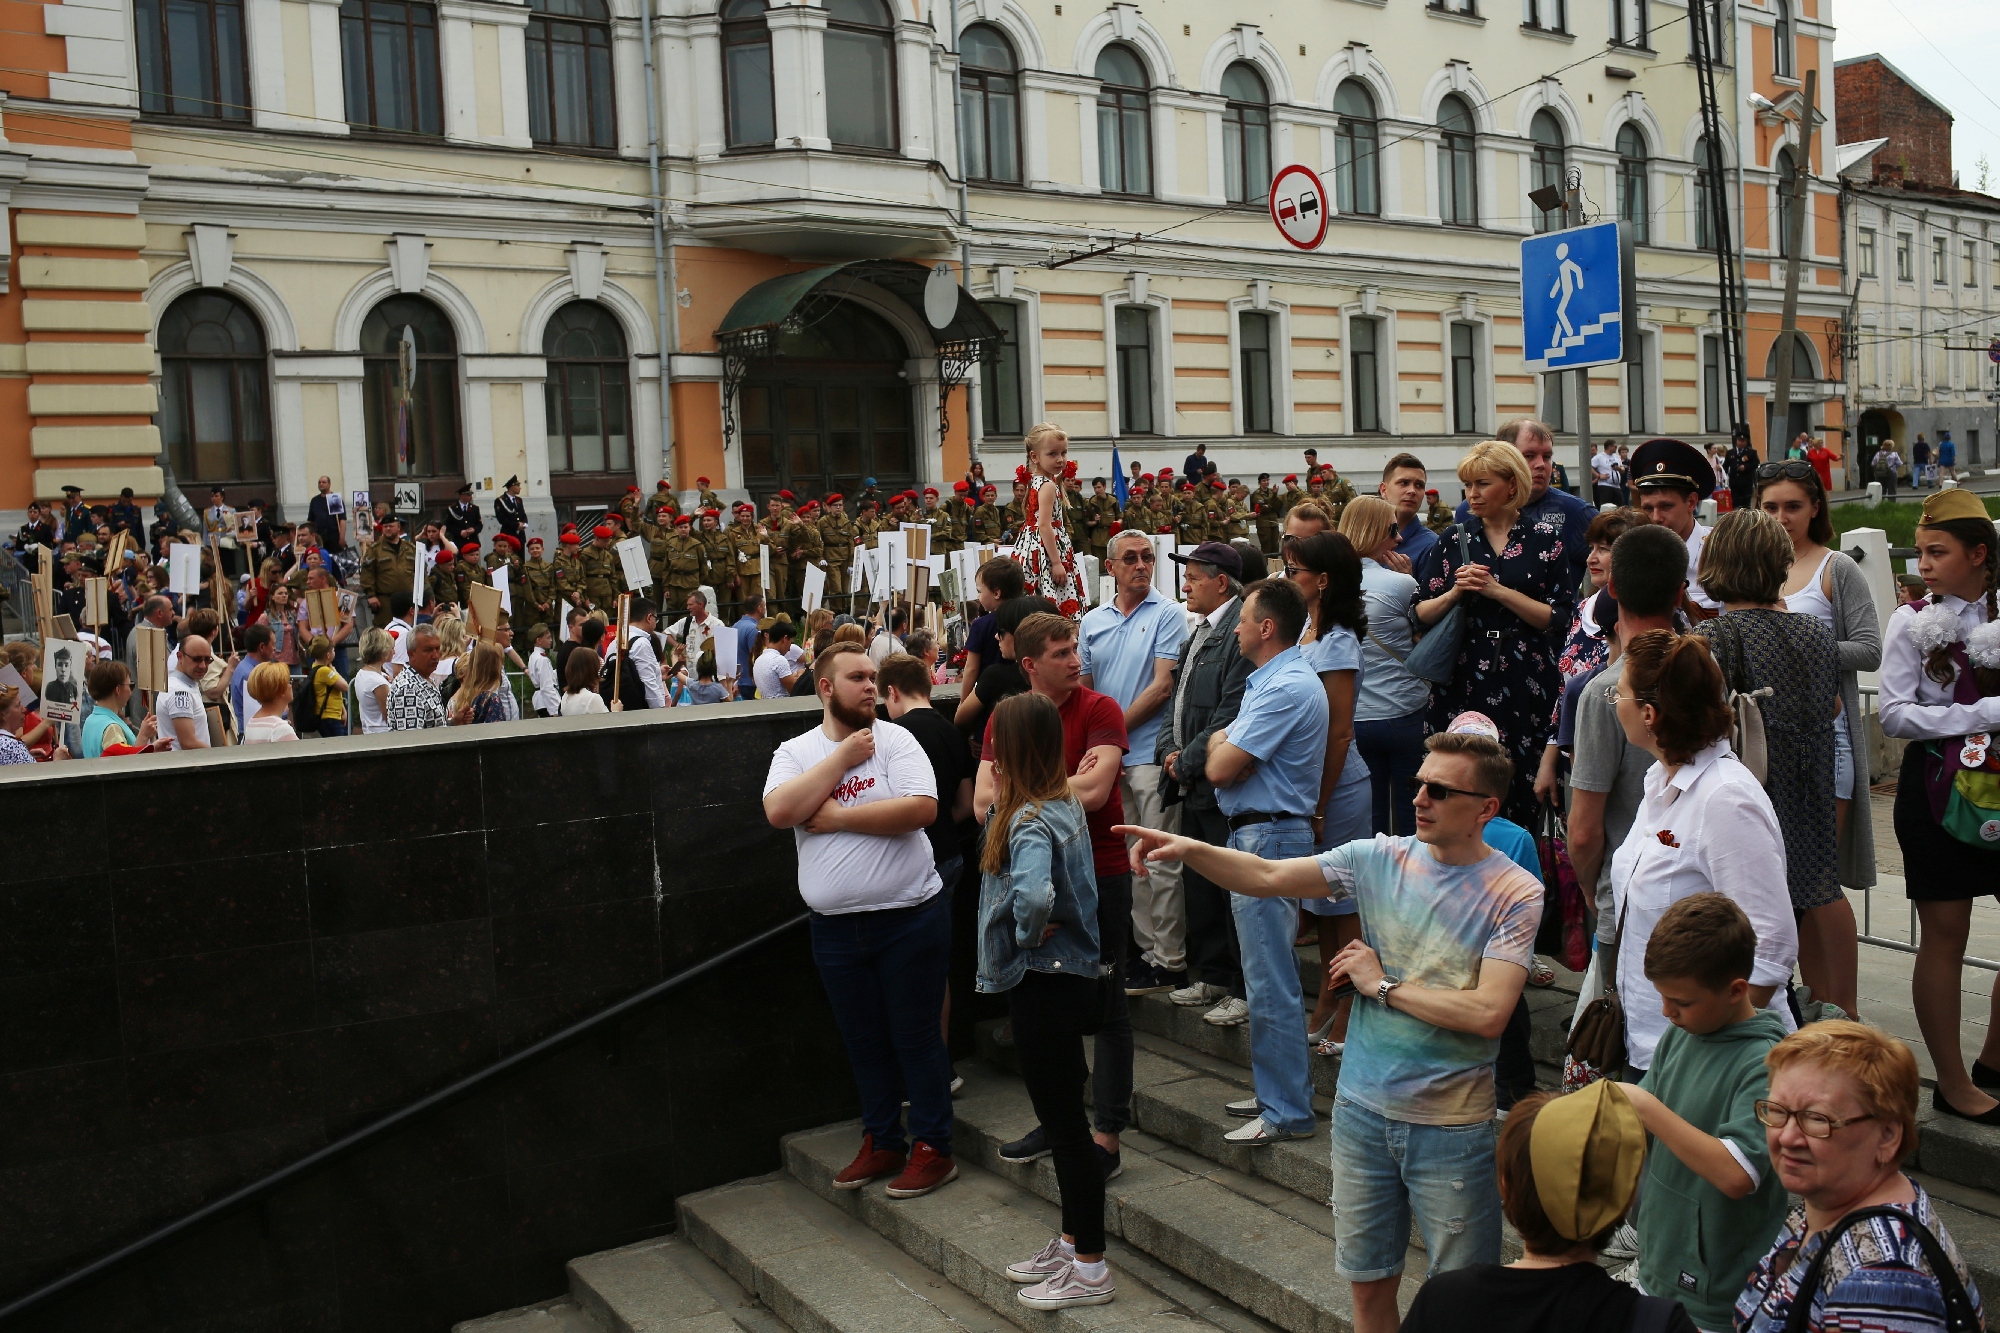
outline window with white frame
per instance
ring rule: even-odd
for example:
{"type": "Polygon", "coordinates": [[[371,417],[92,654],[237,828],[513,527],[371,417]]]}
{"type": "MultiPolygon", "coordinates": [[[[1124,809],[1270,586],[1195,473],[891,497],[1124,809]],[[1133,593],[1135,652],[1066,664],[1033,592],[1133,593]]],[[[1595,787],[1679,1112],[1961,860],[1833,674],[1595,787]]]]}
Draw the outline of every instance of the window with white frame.
{"type": "Polygon", "coordinates": [[[1613,44],[1642,49],[1650,49],[1649,0],[1611,0],[1613,21],[1613,44]]]}
{"type": "Polygon", "coordinates": [[[1720,337],[1706,336],[1701,340],[1703,429],[1709,433],[1721,433],[1729,428],[1726,407],[1726,378],[1724,372],[1724,346],[1720,337]]]}
{"type": "Polygon", "coordinates": [[[766,0],[726,0],[721,13],[722,42],[727,144],[732,148],[770,146],[775,140],[775,123],[771,39],[766,20],[766,0]]]}
{"type": "Polygon", "coordinates": [[[1523,0],[1523,27],[1558,33],[1567,33],[1567,0],[1523,0]]]}
{"type": "Polygon", "coordinates": [[[1477,226],[1479,220],[1476,157],[1476,123],[1469,108],[1461,98],[1454,94],[1445,97],[1440,104],[1437,121],[1440,131],[1437,151],[1440,217],[1447,225],[1477,226]]]}
{"type": "Polygon", "coordinates": [[[1379,215],[1380,211],[1377,110],[1373,95],[1360,80],[1349,78],[1338,86],[1333,107],[1338,117],[1336,132],[1336,204],[1343,214],[1379,215]]]}
{"type": "Polygon", "coordinates": [[[1779,148],[1774,160],[1776,175],[1776,234],[1773,248],[1779,256],[1789,256],[1793,232],[1794,194],[1797,178],[1797,167],[1792,151],[1788,148],[1779,148]]]}
{"type": "Polygon", "coordinates": [[[1931,280],[1934,285],[1947,285],[1949,281],[1948,264],[1948,239],[1943,236],[1933,236],[1931,240],[1931,280]]]}
{"type": "Polygon", "coordinates": [[[1859,276],[1865,278],[1875,278],[1877,274],[1877,233],[1873,228],[1858,228],[1857,241],[1857,267],[1859,276]]]}
{"type": "Polygon", "coordinates": [[[970,179],[1019,183],[1021,179],[1017,63],[1011,43],[999,30],[987,24],[976,24],[966,29],[961,38],[961,106],[965,153],[965,175],[970,179]]]}
{"type": "Polygon", "coordinates": [[[1384,338],[1381,320],[1377,317],[1355,316],[1349,320],[1349,382],[1348,386],[1349,426],[1351,433],[1379,432],[1384,429],[1381,401],[1381,344],[1384,338]]]}
{"type": "MultiPolygon", "coordinates": [[[[1530,136],[1533,146],[1531,190],[1551,188],[1563,193],[1566,186],[1565,136],[1560,122],[1553,112],[1544,109],[1536,112],[1531,121],[1530,136]]],[[[1564,207],[1560,204],[1552,209],[1535,208],[1531,201],[1530,206],[1534,211],[1534,225],[1537,232],[1558,231],[1564,224],[1564,207]]]]}
{"type": "Polygon", "coordinates": [[[1789,78],[1794,77],[1794,30],[1790,0],[1772,0],[1775,19],[1773,27],[1773,72],[1776,77],[1789,78]]]}
{"type": "Polygon", "coordinates": [[[980,391],[983,431],[986,436],[1019,436],[1024,428],[1021,322],[1021,307],[1018,302],[1003,300],[980,301],[981,308],[992,318],[1002,335],[1002,342],[991,351],[982,365],[980,391]]]}
{"type": "Polygon", "coordinates": [[[1478,325],[1456,321],[1449,326],[1451,409],[1451,430],[1456,433],[1473,433],[1479,431],[1478,370],[1478,325]]]}
{"type": "Polygon", "coordinates": [[[1651,430],[1651,406],[1648,390],[1648,354],[1653,335],[1642,333],[1639,338],[1638,359],[1624,364],[1628,432],[1643,433],[1651,430]]]}
{"type": "Polygon", "coordinates": [[[1135,53],[1121,45],[1107,46],[1096,60],[1095,73],[1101,84],[1097,100],[1098,153],[1101,188],[1107,192],[1140,195],[1151,194],[1151,136],[1149,83],[1144,67],[1135,53]]]}
{"type": "Polygon", "coordinates": [[[1897,279],[1902,282],[1913,282],[1913,237],[1911,233],[1904,232],[1897,235],[1895,254],[1897,279]]]}
{"type": "Polygon", "coordinates": [[[1967,288],[1978,287],[1978,244],[1976,240],[1967,239],[1962,241],[1962,285],[1967,288]]]}
{"type": "Polygon", "coordinates": [[[1649,154],[1644,134],[1636,124],[1628,121],[1619,131],[1616,138],[1618,203],[1620,220],[1627,223],[1636,242],[1645,244],[1650,238],[1649,154]]]}
{"type": "Polygon", "coordinates": [[[838,94],[827,99],[827,131],[833,143],[843,146],[888,150],[896,148],[896,81],[894,17],[881,0],[825,0],[827,23],[823,44],[826,86],[838,94]]]}
{"type": "Polygon", "coordinates": [[[1547,373],[1540,377],[1541,389],[1541,418],[1553,431],[1562,432],[1569,430],[1568,389],[1570,378],[1567,373],[1547,373]]]}
{"type": "Polygon", "coordinates": [[[1119,429],[1121,434],[1152,434],[1156,432],[1155,409],[1155,313],[1150,306],[1119,306],[1115,312],[1115,351],[1118,386],[1119,429]]]}
{"type": "Polygon", "coordinates": [[[1226,100],[1223,121],[1225,196],[1231,203],[1263,203],[1269,193],[1272,169],[1269,97],[1263,77],[1252,65],[1239,61],[1226,69],[1220,88],[1226,100]]]}
{"type": "Polygon", "coordinates": [[[1269,433],[1275,430],[1274,403],[1273,348],[1276,335],[1276,317],[1268,312],[1244,311],[1238,315],[1239,368],[1243,417],[1242,426],[1245,433],[1269,433]]]}

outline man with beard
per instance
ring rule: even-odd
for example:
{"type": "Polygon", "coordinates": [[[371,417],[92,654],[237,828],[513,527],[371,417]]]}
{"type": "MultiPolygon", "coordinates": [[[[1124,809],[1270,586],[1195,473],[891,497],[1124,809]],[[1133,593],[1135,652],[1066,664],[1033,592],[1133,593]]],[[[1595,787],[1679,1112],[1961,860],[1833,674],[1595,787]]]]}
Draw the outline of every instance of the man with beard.
{"type": "Polygon", "coordinates": [[[876,668],[857,644],[832,645],[814,660],[815,688],[824,708],[821,725],[777,747],[764,787],[764,810],[773,828],[795,830],[800,893],[811,910],[812,949],[860,1094],[864,1133],[856,1158],[832,1181],[836,1189],[855,1190],[882,1176],[893,1176],[887,1192],[896,1199],[926,1194],[957,1177],[952,1151],[951,1065],[940,1028],[951,942],[951,912],[925,831],[936,818],[939,798],[931,765],[916,737],[897,724],[876,721],[876,668]],[[913,1150],[905,1155],[904,1098],[913,1150]]]}

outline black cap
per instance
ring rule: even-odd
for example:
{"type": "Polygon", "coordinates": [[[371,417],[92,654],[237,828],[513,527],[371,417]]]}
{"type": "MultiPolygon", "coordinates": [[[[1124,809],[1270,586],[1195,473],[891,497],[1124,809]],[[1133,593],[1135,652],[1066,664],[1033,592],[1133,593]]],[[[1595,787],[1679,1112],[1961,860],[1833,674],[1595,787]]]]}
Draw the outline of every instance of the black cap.
{"type": "Polygon", "coordinates": [[[468,483],[462,485],[458,488],[456,493],[461,495],[470,494],[474,488],[468,483]]]}
{"type": "Polygon", "coordinates": [[[517,475],[511,475],[503,485],[503,489],[521,484],[517,475]]]}
{"type": "Polygon", "coordinates": [[[72,484],[66,484],[61,489],[65,495],[79,495],[83,493],[83,489],[79,486],[72,484]]]}
{"type": "Polygon", "coordinates": [[[1632,485],[1639,490],[1662,489],[1691,491],[1704,498],[1710,495],[1716,485],[1713,469],[1701,451],[1678,439],[1659,438],[1648,441],[1633,451],[1631,458],[1632,485]]]}
{"type": "Polygon", "coordinates": [[[1210,566],[1240,581],[1242,577],[1241,557],[1232,546],[1221,542],[1210,541],[1201,543],[1188,552],[1176,552],[1169,558],[1179,564],[1199,563],[1210,566]]]}

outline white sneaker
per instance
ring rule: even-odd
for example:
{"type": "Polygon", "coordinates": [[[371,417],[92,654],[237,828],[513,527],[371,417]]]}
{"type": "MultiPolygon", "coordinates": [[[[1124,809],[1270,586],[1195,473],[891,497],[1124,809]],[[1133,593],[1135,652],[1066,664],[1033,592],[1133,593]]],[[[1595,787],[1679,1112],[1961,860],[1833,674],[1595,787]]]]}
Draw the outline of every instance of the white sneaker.
{"type": "Polygon", "coordinates": [[[1016,1297],[1023,1305],[1042,1310],[1057,1310],[1074,1306],[1107,1304],[1114,1298],[1115,1289],[1108,1266],[1103,1277],[1093,1282],[1082,1277],[1073,1261],[1066,1261],[1061,1271],[1033,1285],[1022,1288],[1016,1297]]]}
{"type": "Polygon", "coordinates": [[[1628,1222],[1620,1225],[1604,1248],[1602,1253],[1606,1258],[1632,1260],[1636,1260],[1638,1239],[1635,1228],[1628,1222]]]}
{"type": "Polygon", "coordinates": [[[1270,1125],[1259,1115],[1241,1127],[1224,1135],[1224,1142],[1239,1146],[1264,1146],[1292,1139],[1303,1139],[1311,1137],[1311,1131],[1299,1133],[1282,1131],[1270,1125]]]}
{"type": "Polygon", "coordinates": [[[1205,1021],[1216,1026],[1238,1026],[1247,1023],[1249,1011],[1246,1000],[1229,996],[1203,1016],[1205,1021]]]}
{"type": "Polygon", "coordinates": [[[1198,981],[1171,992],[1168,997],[1174,1004],[1185,1007],[1211,1005],[1225,997],[1226,993],[1221,987],[1198,981]]]}
{"type": "Polygon", "coordinates": [[[1242,1100],[1226,1103],[1224,1109],[1229,1115],[1245,1118],[1252,1118],[1261,1115],[1261,1104],[1255,1096],[1242,1100]]]}
{"type": "Polygon", "coordinates": [[[1060,1235],[1052,1238],[1042,1250],[1029,1259],[1009,1265],[1005,1272],[1011,1281],[1022,1284],[1038,1283],[1058,1274],[1074,1262],[1073,1255],[1065,1252],[1060,1235]]]}

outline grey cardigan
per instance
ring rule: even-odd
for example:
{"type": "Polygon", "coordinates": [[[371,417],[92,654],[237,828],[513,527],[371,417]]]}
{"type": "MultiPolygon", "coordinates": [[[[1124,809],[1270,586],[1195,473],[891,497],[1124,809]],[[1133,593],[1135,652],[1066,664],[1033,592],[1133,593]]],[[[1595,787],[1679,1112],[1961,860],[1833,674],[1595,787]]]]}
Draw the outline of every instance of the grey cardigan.
{"type": "Polygon", "coordinates": [[[1881,626],[1867,583],[1856,561],[1836,550],[1829,564],[1840,695],[1852,747],[1856,788],[1838,849],[1838,878],[1843,887],[1870,888],[1876,884],[1875,852],[1868,786],[1870,781],[1868,736],[1860,721],[1857,672],[1879,670],[1882,658],[1881,626]]]}

